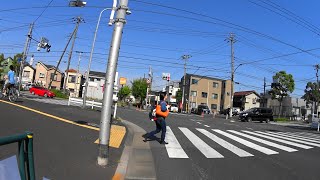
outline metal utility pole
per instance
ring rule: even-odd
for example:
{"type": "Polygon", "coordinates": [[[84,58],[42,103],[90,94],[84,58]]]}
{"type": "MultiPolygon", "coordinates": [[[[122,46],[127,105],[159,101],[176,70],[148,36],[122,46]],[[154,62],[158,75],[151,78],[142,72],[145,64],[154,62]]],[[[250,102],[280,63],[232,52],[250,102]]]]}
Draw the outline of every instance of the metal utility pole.
{"type": "Polygon", "coordinates": [[[26,41],[24,49],[23,56],[20,62],[19,80],[18,86],[19,87],[18,89],[20,95],[20,89],[22,82],[22,74],[24,67],[25,60],[26,60],[29,48],[32,36],[32,32],[34,24],[35,23],[31,23],[29,29],[29,30],[26,41]]]}
{"type": "Polygon", "coordinates": [[[89,79],[89,75],[91,67],[93,52],[94,52],[94,48],[96,39],[97,33],[99,26],[101,18],[103,12],[111,8],[106,8],[104,9],[103,9],[100,13],[96,27],[94,35],[94,37],[91,50],[88,66],[88,68],[86,74],[86,78],[85,76],[86,80],[84,89],[83,98],[83,104],[82,108],[85,108],[86,106],[87,91],[89,79]]]}
{"type": "Polygon", "coordinates": [[[230,102],[230,110],[229,114],[230,113],[229,117],[231,118],[232,117],[233,105],[233,95],[234,91],[233,93],[234,83],[234,48],[233,44],[235,43],[234,35],[235,34],[231,33],[229,39],[230,44],[231,48],[231,85],[230,102]]]}
{"type": "MultiPolygon", "coordinates": [[[[80,65],[81,57],[83,52],[79,51],[75,51],[78,53],[79,53],[79,58],[77,68],[76,78],[75,83],[75,91],[77,98],[79,95],[79,93],[78,90],[79,92],[77,84],[78,80],[78,76],[80,69],[80,65]]],[[[81,81],[80,79],[79,85],[81,85],[81,81]]]]}
{"type": "Polygon", "coordinates": [[[110,129],[111,121],[111,108],[113,100],[113,91],[116,71],[119,54],[119,52],[122,36],[123,27],[126,22],[125,17],[128,12],[128,14],[132,13],[128,10],[127,4],[128,6],[128,0],[120,0],[120,4],[117,10],[117,14],[116,16],[114,29],[111,43],[110,47],[109,56],[106,75],[105,80],[103,104],[101,115],[100,125],[99,142],[99,151],[97,161],[98,165],[102,166],[106,166],[108,164],[109,148],[110,129]]]}
{"type": "Polygon", "coordinates": [[[66,71],[66,75],[64,79],[63,90],[65,93],[66,89],[66,85],[68,81],[68,77],[69,73],[70,64],[72,56],[74,45],[78,30],[79,24],[84,21],[83,18],[79,17],[77,17],[76,20],[77,22],[76,23],[75,32],[73,36],[73,40],[70,51],[68,59],[68,62],[66,71]]]}
{"type": "Polygon", "coordinates": [[[185,108],[185,103],[184,105],[185,101],[185,94],[186,78],[186,70],[187,60],[193,56],[189,55],[184,55],[180,58],[185,61],[184,64],[184,76],[183,80],[182,95],[182,107],[183,105],[182,112],[185,108]]]}
{"type": "Polygon", "coordinates": [[[66,45],[60,58],[53,74],[55,75],[52,77],[50,75],[50,82],[48,88],[49,89],[51,88],[52,82],[56,73],[58,69],[62,59],[71,40],[76,31],[76,30],[75,28],[69,39],[66,45]]]}

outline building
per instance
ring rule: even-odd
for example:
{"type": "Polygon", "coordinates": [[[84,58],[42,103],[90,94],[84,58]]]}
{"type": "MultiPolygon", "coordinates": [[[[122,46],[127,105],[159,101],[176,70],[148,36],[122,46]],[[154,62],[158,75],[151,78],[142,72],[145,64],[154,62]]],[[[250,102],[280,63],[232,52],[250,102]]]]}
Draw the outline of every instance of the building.
{"type": "Polygon", "coordinates": [[[242,111],[248,110],[248,109],[256,107],[260,107],[259,98],[260,100],[260,95],[256,92],[252,90],[253,91],[245,91],[235,92],[234,94],[233,103],[233,107],[238,108],[242,111]]]}
{"type": "Polygon", "coordinates": [[[0,77],[1,81],[4,77],[4,75],[5,75],[10,71],[9,67],[11,66],[9,65],[13,65],[13,59],[10,57],[5,60],[0,62],[0,71],[1,69],[0,73],[1,72],[0,77]]]}
{"type": "Polygon", "coordinates": [[[51,79],[53,79],[51,86],[51,89],[61,89],[63,82],[63,73],[58,69],[56,73],[56,75],[54,75],[54,70],[55,72],[56,67],[51,65],[47,65],[41,62],[38,62],[36,66],[36,70],[34,83],[38,84],[46,88],[48,88],[49,84],[51,79]]]}
{"type": "MultiPolygon", "coordinates": [[[[185,107],[182,109],[189,111],[193,108],[198,107],[198,105],[207,105],[213,112],[217,112],[230,107],[230,103],[231,97],[230,95],[231,91],[231,80],[225,80],[217,78],[212,77],[202,76],[191,74],[186,74],[185,98],[185,107]]],[[[182,89],[183,77],[181,78],[180,88],[182,89]]]]}
{"type": "Polygon", "coordinates": [[[22,84],[31,83],[35,82],[34,81],[36,71],[35,68],[34,68],[29,64],[25,64],[23,69],[22,78],[22,84]]]}
{"type": "Polygon", "coordinates": [[[68,76],[66,83],[66,89],[68,89],[71,97],[80,97],[82,96],[83,80],[82,74],[73,69],[69,69],[68,76]]]}
{"type": "Polygon", "coordinates": [[[178,103],[176,99],[177,92],[180,90],[180,82],[175,82],[173,81],[168,83],[170,84],[165,88],[166,92],[168,92],[168,97],[167,101],[170,103],[178,103]]]}
{"type": "MultiPolygon", "coordinates": [[[[87,93],[87,97],[90,99],[102,100],[103,98],[104,91],[105,79],[106,73],[94,71],[90,71],[89,76],[88,86],[87,93]]],[[[118,87],[119,81],[118,76],[118,72],[116,72],[115,82],[115,86],[113,94],[113,100],[116,101],[118,100],[117,93],[118,95],[118,87]]]]}

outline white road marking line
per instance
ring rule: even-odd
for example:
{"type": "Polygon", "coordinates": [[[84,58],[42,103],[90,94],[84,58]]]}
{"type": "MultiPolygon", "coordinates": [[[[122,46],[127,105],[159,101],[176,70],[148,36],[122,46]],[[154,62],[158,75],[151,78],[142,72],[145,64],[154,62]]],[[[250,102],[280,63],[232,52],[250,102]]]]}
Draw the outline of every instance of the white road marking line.
{"type": "Polygon", "coordinates": [[[313,143],[309,142],[301,141],[303,140],[298,140],[286,137],[282,137],[278,135],[276,135],[269,133],[257,131],[256,132],[270,136],[283,139],[290,141],[296,142],[312,146],[319,147],[320,147],[320,144],[313,143]]]}
{"type": "Polygon", "coordinates": [[[216,129],[211,129],[214,131],[225,136],[242,144],[246,146],[261,152],[268,155],[276,154],[280,154],[277,152],[272,150],[258,145],[250,142],[241,138],[235,136],[226,132],[216,129]]]}
{"type": "Polygon", "coordinates": [[[270,146],[283,150],[289,152],[293,152],[298,151],[298,150],[285,146],[278,144],[265,140],[264,140],[260,138],[254,137],[250,135],[249,135],[239,132],[232,130],[228,130],[228,131],[233,133],[247,138],[253,140],[267,145],[270,146]]]}
{"type": "Polygon", "coordinates": [[[206,136],[220,145],[230,151],[234,153],[240,157],[246,157],[255,156],[237,147],[222,139],[211,133],[204,129],[195,128],[197,129],[197,130],[206,136]]]}
{"type": "Polygon", "coordinates": [[[267,131],[270,133],[278,135],[292,138],[296,139],[303,140],[316,143],[320,143],[320,140],[310,138],[302,136],[295,135],[282,133],[283,132],[273,132],[267,131]]]}
{"type": "Polygon", "coordinates": [[[246,129],[254,130],[252,128],[246,127],[246,129]]]}
{"type": "Polygon", "coordinates": [[[209,127],[211,126],[205,125],[203,126],[208,127],[209,127]]]}
{"type": "Polygon", "coordinates": [[[167,126],[166,137],[166,141],[169,143],[165,145],[169,158],[188,158],[188,156],[183,149],[177,139],[173,132],[169,126],[167,126]]]}
{"type": "Polygon", "coordinates": [[[201,122],[197,122],[199,124],[203,124],[201,122]]]}
{"type": "Polygon", "coordinates": [[[254,135],[267,139],[268,139],[279,142],[293,146],[294,146],[305,149],[310,149],[314,147],[312,147],[301,144],[296,143],[284,140],[277,138],[275,138],[264,135],[253,132],[242,130],[243,132],[254,135]]]}
{"type": "Polygon", "coordinates": [[[223,158],[224,156],[222,155],[214,149],[212,148],[197,136],[192,132],[189,129],[180,127],[179,128],[184,134],[195,146],[198,149],[206,156],[204,157],[211,158],[223,158]]]}

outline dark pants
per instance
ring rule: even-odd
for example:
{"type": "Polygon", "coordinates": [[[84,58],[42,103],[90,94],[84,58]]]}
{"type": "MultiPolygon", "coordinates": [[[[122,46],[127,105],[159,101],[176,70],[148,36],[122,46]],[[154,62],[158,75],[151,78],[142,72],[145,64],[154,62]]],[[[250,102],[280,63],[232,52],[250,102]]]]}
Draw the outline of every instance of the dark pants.
{"type": "Polygon", "coordinates": [[[155,121],[156,125],[156,130],[155,130],[151,132],[150,132],[148,136],[150,137],[154,137],[153,136],[161,131],[162,131],[161,134],[161,141],[164,141],[165,140],[166,128],[166,123],[164,118],[162,117],[157,117],[157,120],[155,121]]]}

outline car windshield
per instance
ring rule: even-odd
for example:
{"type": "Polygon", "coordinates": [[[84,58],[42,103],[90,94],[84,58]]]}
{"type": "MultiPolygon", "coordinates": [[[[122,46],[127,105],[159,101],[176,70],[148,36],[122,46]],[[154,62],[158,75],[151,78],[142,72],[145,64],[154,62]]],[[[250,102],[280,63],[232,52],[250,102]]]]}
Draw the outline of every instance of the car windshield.
{"type": "Polygon", "coordinates": [[[171,104],[171,107],[177,107],[177,104],[171,104]]]}

